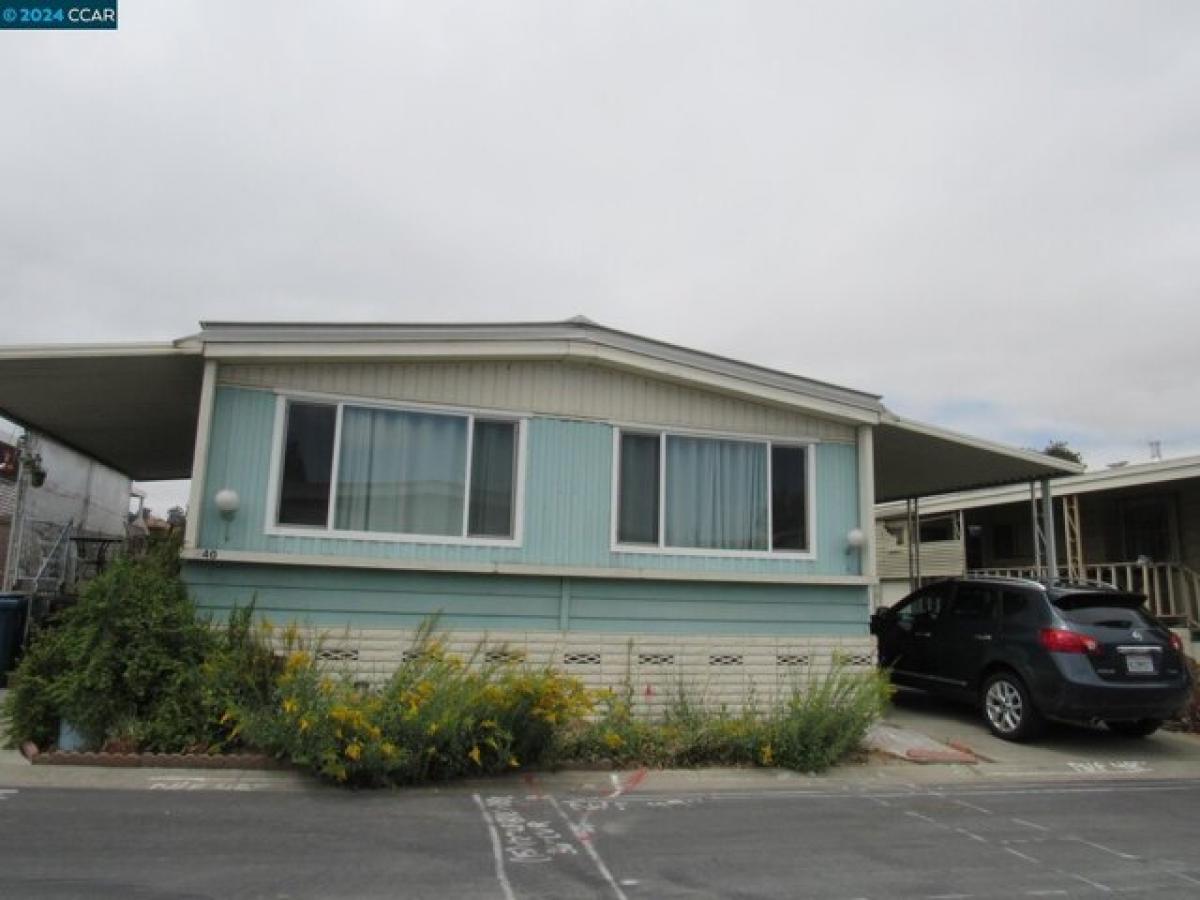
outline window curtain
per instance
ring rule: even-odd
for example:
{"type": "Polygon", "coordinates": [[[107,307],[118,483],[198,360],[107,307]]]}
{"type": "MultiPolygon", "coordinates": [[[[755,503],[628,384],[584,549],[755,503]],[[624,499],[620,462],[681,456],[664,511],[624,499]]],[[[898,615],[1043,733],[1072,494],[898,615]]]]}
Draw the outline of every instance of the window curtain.
{"type": "Polygon", "coordinates": [[[667,546],[738,550],[767,550],[767,447],[759,443],[668,436],[666,475],[666,542],[667,546]]]}
{"type": "Polygon", "coordinates": [[[459,417],[352,407],[346,406],[343,412],[335,522],[337,529],[437,535],[461,535],[463,530],[463,509],[465,485],[467,419],[459,417]]]}
{"type": "Polygon", "coordinates": [[[513,511],[515,490],[515,424],[477,421],[474,428],[472,456],[472,471],[468,534],[495,537],[511,537],[513,533],[513,511]]]}

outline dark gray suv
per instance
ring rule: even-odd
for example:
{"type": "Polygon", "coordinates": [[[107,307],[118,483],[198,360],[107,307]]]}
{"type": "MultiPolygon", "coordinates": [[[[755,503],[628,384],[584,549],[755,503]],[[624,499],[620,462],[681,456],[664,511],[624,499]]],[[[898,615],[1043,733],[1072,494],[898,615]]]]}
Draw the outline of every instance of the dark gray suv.
{"type": "Polygon", "coordinates": [[[879,609],[871,619],[871,632],[877,636],[880,665],[890,670],[892,682],[978,702],[990,730],[1001,738],[1018,741],[1035,736],[1045,718],[1075,721],[1104,721],[1111,730],[1127,736],[1147,736],[1185,705],[1191,689],[1191,678],[1179,638],[1145,611],[1143,597],[1094,583],[1046,583],[1014,578],[970,577],[944,580],[924,587],[891,608],[879,609]]]}

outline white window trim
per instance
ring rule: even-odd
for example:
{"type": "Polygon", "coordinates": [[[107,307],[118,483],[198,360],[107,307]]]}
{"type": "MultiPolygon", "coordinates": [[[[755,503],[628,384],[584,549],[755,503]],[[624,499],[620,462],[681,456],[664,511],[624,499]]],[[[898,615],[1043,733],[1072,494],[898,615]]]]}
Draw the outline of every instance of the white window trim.
{"type": "Polygon", "coordinates": [[[816,561],[817,517],[817,486],[816,449],[820,442],[815,439],[739,433],[702,431],[629,425],[614,425],[611,475],[610,536],[610,553],[628,554],[812,561],[816,561]],[[690,437],[764,444],[767,448],[767,512],[768,544],[773,543],[773,498],[771,447],[803,447],[806,452],[806,510],[808,546],[805,550],[728,550],[704,548],[674,547],[665,544],[666,440],[667,436],[690,437]],[[658,540],[657,545],[621,543],[618,538],[619,516],[620,444],[623,433],[658,436],[659,440],[659,517],[658,540]]]}
{"type": "Polygon", "coordinates": [[[264,524],[264,533],[269,536],[303,537],[360,542],[365,541],[440,545],[518,548],[523,547],[528,415],[494,410],[482,410],[417,403],[392,403],[346,395],[319,394],[307,392],[277,391],[264,524]],[[334,529],[343,412],[346,405],[355,407],[451,415],[467,418],[467,452],[462,535],[452,535],[334,529]],[[277,520],[281,486],[283,433],[288,402],[319,403],[335,406],[335,428],[328,518],[325,528],[281,524],[277,520]],[[514,484],[513,536],[505,538],[467,535],[470,499],[473,425],[478,420],[514,423],[516,444],[514,484]]]}

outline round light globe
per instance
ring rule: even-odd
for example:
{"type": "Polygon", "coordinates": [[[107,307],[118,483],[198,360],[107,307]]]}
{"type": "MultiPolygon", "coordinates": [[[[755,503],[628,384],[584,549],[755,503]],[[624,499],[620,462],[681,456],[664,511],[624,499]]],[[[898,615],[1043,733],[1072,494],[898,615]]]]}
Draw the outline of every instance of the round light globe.
{"type": "Polygon", "coordinates": [[[220,513],[224,516],[231,517],[236,513],[240,505],[240,498],[236,491],[226,488],[218,491],[214,497],[214,502],[220,513]]]}
{"type": "Polygon", "coordinates": [[[865,536],[862,530],[858,528],[854,528],[849,531],[846,536],[847,544],[852,548],[859,549],[865,544],[865,536]]]}

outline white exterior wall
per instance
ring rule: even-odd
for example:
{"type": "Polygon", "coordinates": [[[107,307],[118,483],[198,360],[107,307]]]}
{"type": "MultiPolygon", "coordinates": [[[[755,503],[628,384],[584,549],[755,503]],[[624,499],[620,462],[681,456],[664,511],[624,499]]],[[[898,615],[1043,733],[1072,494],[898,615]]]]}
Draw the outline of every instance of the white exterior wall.
{"type": "Polygon", "coordinates": [[[128,477],[104,465],[50,440],[38,437],[32,451],[40,454],[47,476],[43,487],[27,489],[25,496],[25,515],[27,521],[53,523],[61,526],[72,520],[80,530],[90,533],[116,537],[124,537],[132,481],[128,477]]]}
{"type": "Polygon", "coordinates": [[[855,443],[855,427],[785,409],[602,366],[554,361],[489,361],[485,362],[381,363],[332,362],[221,364],[218,373],[219,384],[495,409],[579,418],[752,434],[812,438],[827,441],[855,443]]]}
{"type": "MultiPolygon", "coordinates": [[[[469,659],[482,646],[478,658],[485,658],[488,652],[516,652],[534,666],[550,665],[583,681],[587,687],[620,689],[631,682],[639,711],[652,714],[677,696],[682,685],[691,697],[709,705],[737,708],[751,702],[765,707],[791,690],[829,672],[837,658],[852,671],[867,671],[875,665],[873,637],[687,636],[613,633],[489,632],[453,631],[440,635],[448,651],[469,659]]],[[[320,646],[319,656],[331,670],[342,672],[357,681],[380,683],[387,679],[413,647],[414,632],[406,630],[354,630],[301,633],[320,646]]]]}

